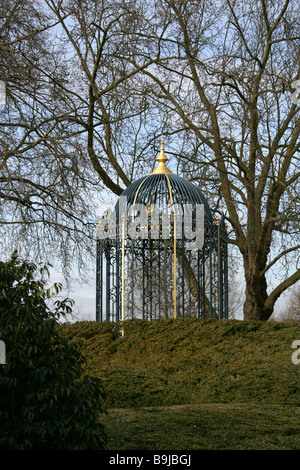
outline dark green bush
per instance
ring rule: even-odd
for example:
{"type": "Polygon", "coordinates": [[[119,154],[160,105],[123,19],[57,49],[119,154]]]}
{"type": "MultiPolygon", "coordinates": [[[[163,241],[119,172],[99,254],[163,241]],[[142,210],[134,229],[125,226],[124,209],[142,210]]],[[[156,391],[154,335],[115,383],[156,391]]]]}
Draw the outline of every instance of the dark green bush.
{"type": "MultiPolygon", "coordinates": [[[[84,360],[76,342],[71,344],[58,332],[60,316],[70,312],[72,303],[68,298],[62,301],[56,300],[52,308],[48,306],[52,295],[43,276],[48,273],[47,268],[40,269],[40,279],[36,280],[37,268],[34,264],[19,260],[14,256],[7,262],[0,262],[0,338],[6,344],[6,365],[0,365],[0,449],[38,450],[43,449],[47,450],[102,449],[106,448],[105,428],[98,419],[103,411],[102,404],[104,393],[100,379],[89,377],[83,373],[84,360]]],[[[58,293],[61,286],[55,283],[54,290],[58,293]]]]}

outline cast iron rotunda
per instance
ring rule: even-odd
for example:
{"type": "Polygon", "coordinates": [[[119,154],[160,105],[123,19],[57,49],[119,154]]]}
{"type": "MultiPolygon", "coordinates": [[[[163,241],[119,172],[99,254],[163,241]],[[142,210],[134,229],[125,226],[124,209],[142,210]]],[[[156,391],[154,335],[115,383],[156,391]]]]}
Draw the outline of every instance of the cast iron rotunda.
{"type": "Polygon", "coordinates": [[[228,317],[228,271],[227,234],[223,215],[213,217],[208,203],[202,192],[194,185],[175,174],[168,168],[162,139],[160,154],[157,158],[158,165],[152,173],[133,182],[121,195],[112,211],[101,218],[97,223],[96,304],[96,321],[122,322],[127,319],[139,318],[151,320],[162,318],[194,317],[223,319],[228,317]]]}

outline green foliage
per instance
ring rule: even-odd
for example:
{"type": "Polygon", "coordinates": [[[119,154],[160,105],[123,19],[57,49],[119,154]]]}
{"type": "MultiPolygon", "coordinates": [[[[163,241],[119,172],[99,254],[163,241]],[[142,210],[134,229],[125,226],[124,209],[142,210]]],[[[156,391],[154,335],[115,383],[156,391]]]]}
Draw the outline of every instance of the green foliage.
{"type": "MultiPolygon", "coordinates": [[[[100,449],[106,448],[106,437],[104,427],[99,418],[103,410],[102,405],[104,394],[101,380],[84,374],[84,359],[76,342],[71,343],[62,335],[58,333],[59,317],[71,311],[72,301],[66,299],[62,301],[56,300],[52,309],[48,305],[48,299],[52,299],[52,290],[46,288],[45,276],[49,276],[47,267],[40,269],[40,279],[36,280],[37,268],[34,264],[21,261],[14,254],[8,262],[0,262],[0,339],[6,343],[6,365],[0,365],[0,449],[33,450],[45,449],[49,450],[100,449]]],[[[59,292],[61,286],[57,283],[53,288],[54,294],[59,292]]]]}
{"type": "Polygon", "coordinates": [[[85,367],[87,374],[102,378],[107,395],[105,406],[109,408],[129,408],[211,403],[270,403],[299,405],[299,366],[292,363],[291,356],[294,351],[291,346],[294,340],[300,339],[300,325],[296,324],[256,321],[184,319],[183,318],[158,320],[151,322],[144,320],[129,320],[124,323],[124,338],[117,334],[121,326],[116,323],[79,322],[61,327],[61,334],[67,336],[70,342],[81,340],[83,353],[87,361],[85,367]]]}

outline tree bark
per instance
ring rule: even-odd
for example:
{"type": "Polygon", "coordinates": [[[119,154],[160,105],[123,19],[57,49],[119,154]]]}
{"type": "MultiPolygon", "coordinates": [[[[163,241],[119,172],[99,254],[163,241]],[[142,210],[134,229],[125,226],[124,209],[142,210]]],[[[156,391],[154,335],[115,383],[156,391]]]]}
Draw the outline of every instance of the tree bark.
{"type": "Polygon", "coordinates": [[[244,312],[243,310],[245,320],[268,320],[272,313],[274,308],[265,309],[265,303],[268,297],[267,290],[267,283],[265,275],[251,270],[249,264],[245,270],[245,278],[246,282],[245,295],[244,312]]]}

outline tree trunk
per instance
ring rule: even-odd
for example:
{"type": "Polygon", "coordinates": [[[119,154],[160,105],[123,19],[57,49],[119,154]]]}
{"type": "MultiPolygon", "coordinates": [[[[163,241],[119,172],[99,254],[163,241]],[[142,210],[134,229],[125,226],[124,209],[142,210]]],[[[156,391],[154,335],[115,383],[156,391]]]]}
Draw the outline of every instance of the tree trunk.
{"type": "Polygon", "coordinates": [[[245,274],[246,286],[245,293],[246,297],[244,305],[244,320],[261,320],[265,321],[269,319],[273,312],[273,308],[266,308],[265,304],[268,297],[267,288],[267,283],[266,279],[265,274],[261,274],[258,269],[253,269],[253,267],[249,262],[248,264],[244,263],[245,269],[245,274]]]}

